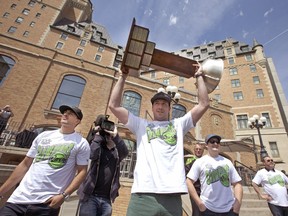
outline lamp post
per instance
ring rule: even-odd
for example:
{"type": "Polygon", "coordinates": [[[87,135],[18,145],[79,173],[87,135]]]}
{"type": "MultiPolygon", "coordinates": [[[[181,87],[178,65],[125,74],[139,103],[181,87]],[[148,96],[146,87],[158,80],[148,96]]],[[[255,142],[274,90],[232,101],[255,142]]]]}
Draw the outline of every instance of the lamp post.
{"type": "Polygon", "coordinates": [[[248,125],[251,129],[252,129],[256,128],[259,136],[260,146],[260,156],[261,160],[266,156],[268,156],[268,154],[266,150],[265,149],[265,145],[264,147],[261,135],[260,130],[261,129],[266,125],[266,118],[262,116],[259,120],[259,115],[253,115],[253,117],[249,118],[248,125]]]}
{"type": "Polygon", "coordinates": [[[162,87],[158,89],[158,93],[161,92],[167,93],[171,98],[173,101],[173,102],[177,104],[179,101],[181,97],[180,93],[178,93],[178,88],[176,86],[172,86],[168,85],[166,88],[166,90],[163,88],[162,87]]]}

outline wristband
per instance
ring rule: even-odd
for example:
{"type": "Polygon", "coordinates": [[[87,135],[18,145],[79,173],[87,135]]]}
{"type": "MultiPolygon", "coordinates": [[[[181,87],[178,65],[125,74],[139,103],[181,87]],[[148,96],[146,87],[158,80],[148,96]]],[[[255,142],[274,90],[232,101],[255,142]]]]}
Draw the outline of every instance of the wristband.
{"type": "Polygon", "coordinates": [[[65,193],[66,192],[62,192],[61,194],[64,198],[65,202],[66,201],[70,198],[70,195],[65,193]]]}

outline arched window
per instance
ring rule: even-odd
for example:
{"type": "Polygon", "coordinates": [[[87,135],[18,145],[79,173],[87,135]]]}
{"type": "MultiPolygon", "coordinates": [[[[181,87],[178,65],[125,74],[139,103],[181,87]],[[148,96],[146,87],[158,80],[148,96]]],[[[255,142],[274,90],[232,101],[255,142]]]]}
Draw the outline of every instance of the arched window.
{"type": "Polygon", "coordinates": [[[8,75],[13,66],[14,66],[15,62],[14,60],[7,56],[1,55],[0,56],[0,87],[8,75]]]}
{"type": "Polygon", "coordinates": [[[172,119],[181,117],[185,115],[186,113],[186,108],[184,106],[177,104],[173,104],[172,111],[172,119]]]}
{"type": "Polygon", "coordinates": [[[63,79],[60,87],[57,94],[52,107],[54,109],[58,109],[62,104],[73,106],[79,106],[81,98],[86,82],[84,79],[78,76],[70,75],[66,75],[63,79]]]}
{"type": "Polygon", "coordinates": [[[139,116],[140,112],[140,107],[142,96],[137,93],[133,91],[125,91],[123,95],[122,103],[122,107],[126,108],[129,112],[133,113],[135,116],[139,116]]]}

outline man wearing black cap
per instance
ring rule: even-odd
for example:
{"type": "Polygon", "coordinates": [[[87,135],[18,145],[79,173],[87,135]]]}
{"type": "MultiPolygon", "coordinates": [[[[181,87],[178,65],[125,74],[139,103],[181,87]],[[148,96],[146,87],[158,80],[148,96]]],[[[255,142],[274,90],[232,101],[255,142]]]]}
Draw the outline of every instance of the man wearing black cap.
{"type": "Polygon", "coordinates": [[[219,215],[234,216],[239,214],[243,193],[241,182],[241,178],[233,165],[231,161],[219,155],[219,150],[221,138],[219,135],[213,134],[209,134],[205,139],[206,146],[208,151],[208,154],[196,160],[193,165],[187,176],[187,180],[186,180],[190,196],[191,196],[198,206],[203,216],[219,215]],[[193,184],[193,183],[200,179],[201,187],[201,191],[200,198],[197,193],[193,184]],[[234,187],[234,196],[231,188],[231,183],[234,187]]]}
{"type": "Polygon", "coordinates": [[[203,74],[201,66],[195,74],[197,81],[199,103],[192,108],[187,114],[180,118],[169,120],[169,116],[171,99],[170,96],[162,92],[156,94],[151,98],[153,117],[153,121],[149,121],[145,119],[137,117],[121,106],[121,98],[125,82],[127,75],[120,73],[120,76],[112,92],[109,107],[114,114],[137,138],[137,160],[134,172],[134,180],[131,192],[132,193],[127,213],[128,216],[132,216],[139,215],[139,211],[143,215],[151,216],[156,215],[182,216],[182,206],[181,195],[188,192],[185,181],[185,177],[183,147],[183,140],[185,135],[198,121],[209,107],[209,100],[207,90],[202,76],[203,74]]]}
{"type": "Polygon", "coordinates": [[[20,182],[19,186],[15,190],[8,200],[6,204],[0,211],[1,216],[37,215],[38,216],[58,216],[62,203],[77,189],[84,179],[86,175],[90,151],[88,142],[79,134],[75,132],[75,127],[80,123],[83,116],[82,111],[78,108],[64,105],[59,108],[62,115],[61,120],[61,129],[52,131],[45,131],[37,136],[34,140],[31,147],[22,162],[17,166],[12,174],[0,189],[0,196],[1,198],[11,189],[20,182]]]}

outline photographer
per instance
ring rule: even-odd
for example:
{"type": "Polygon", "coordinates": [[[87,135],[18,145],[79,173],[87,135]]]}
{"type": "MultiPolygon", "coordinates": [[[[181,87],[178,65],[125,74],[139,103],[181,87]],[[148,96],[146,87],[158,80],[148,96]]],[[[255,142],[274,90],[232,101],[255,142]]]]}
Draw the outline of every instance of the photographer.
{"type": "Polygon", "coordinates": [[[113,122],[107,120],[109,116],[99,115],[94,123],[95,125],[95,135],[90,146],[91,151],[90,154],[91,164],[86,178],[78,190],[80,208],[79,215],[82,216],[108,216],[112,215],[112,204],[118,195],[118,191],[120,187],[119,176],[120,178],[120,163],[128,154],[127,146],[117,133],[117,129],[113,122]]]}

